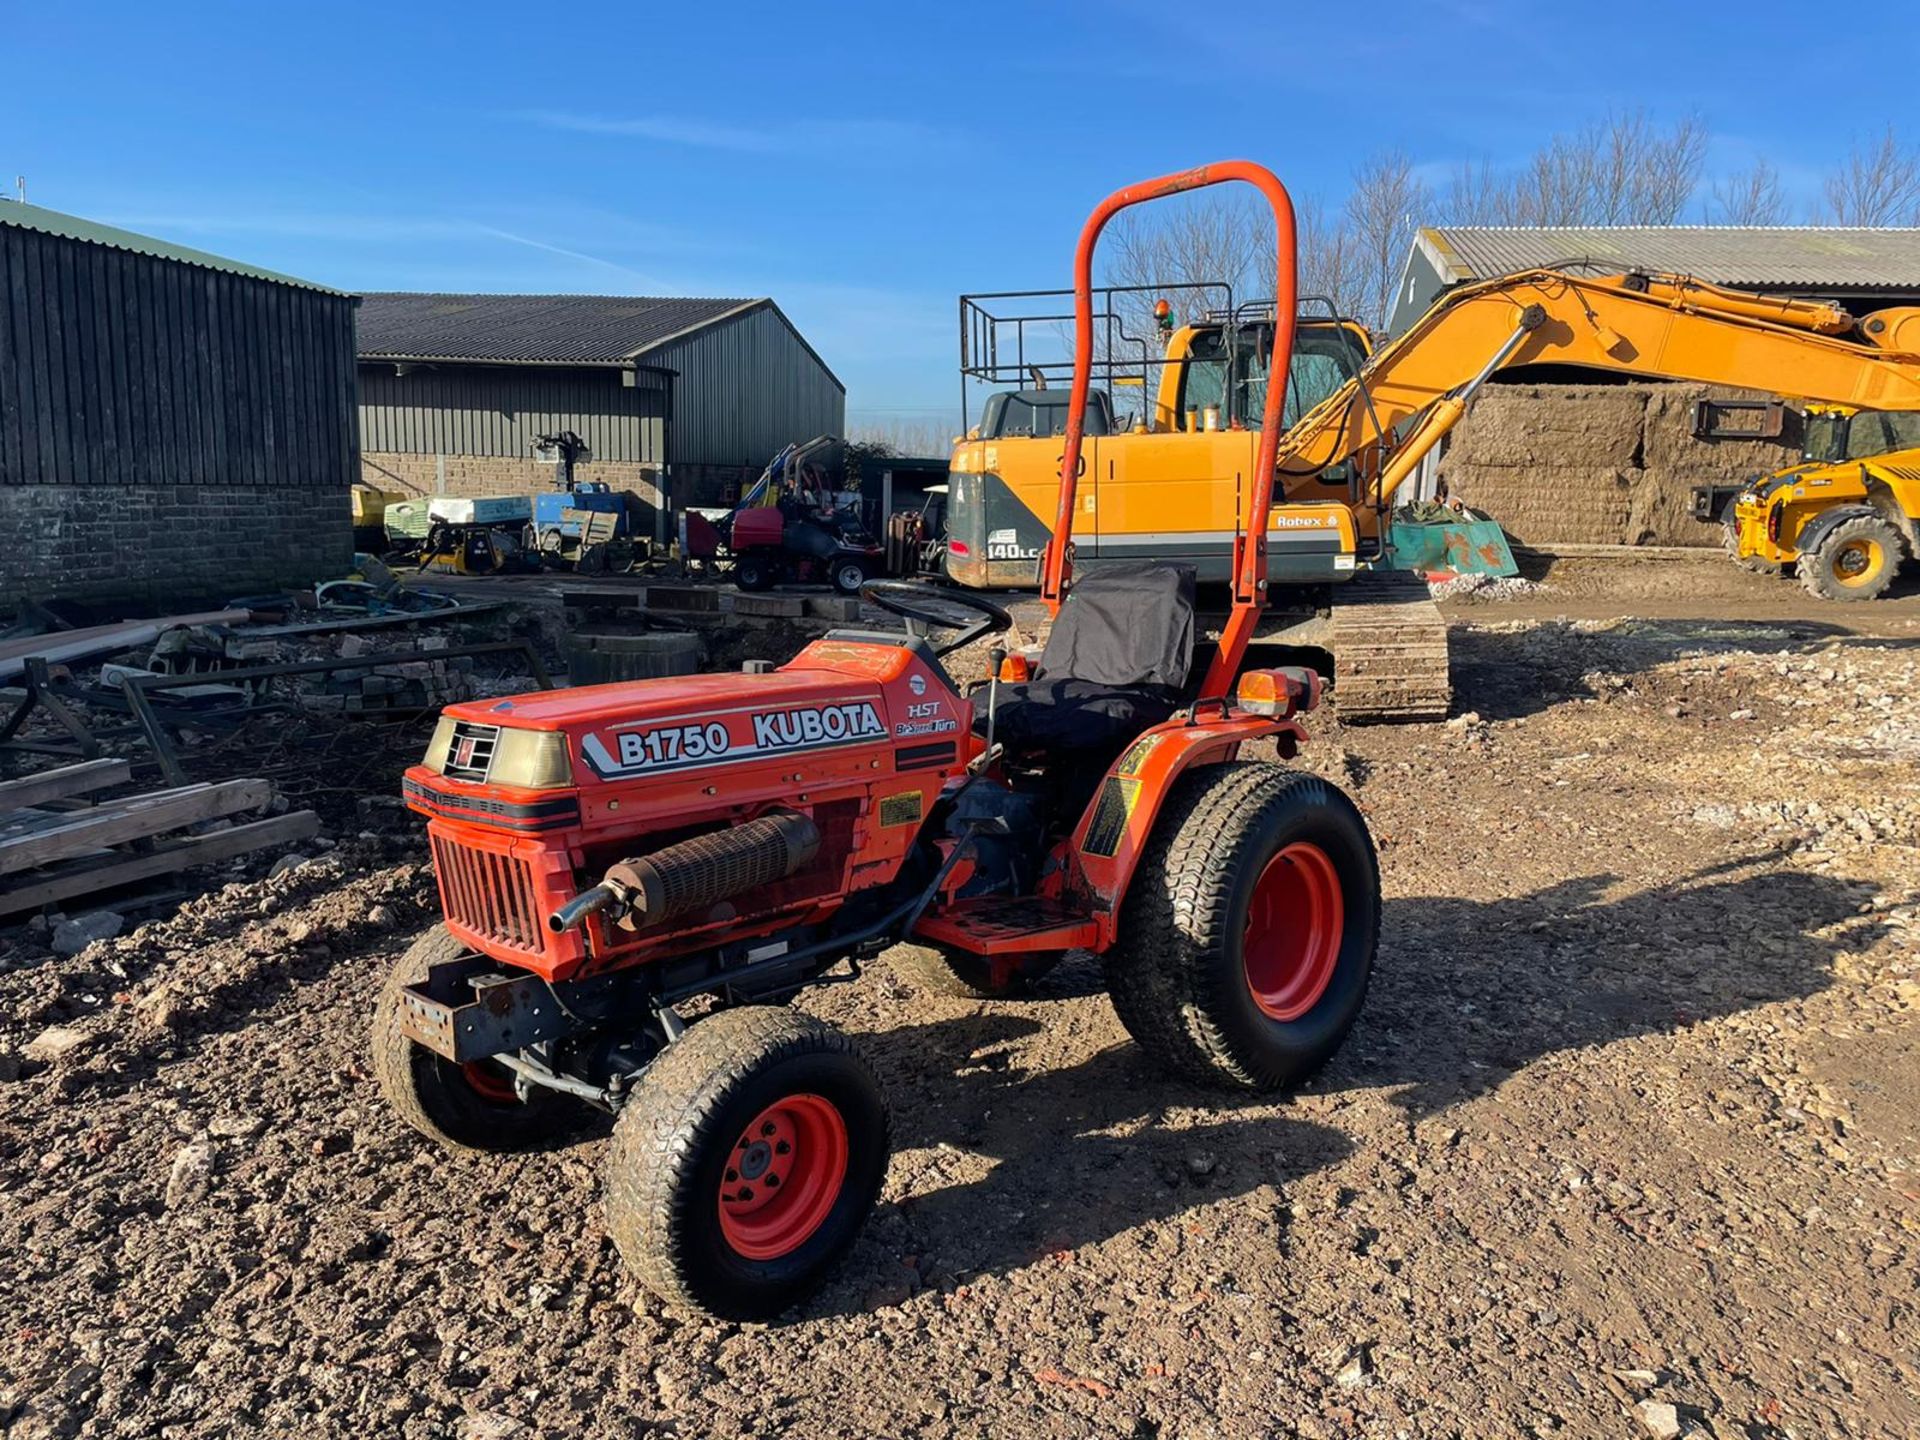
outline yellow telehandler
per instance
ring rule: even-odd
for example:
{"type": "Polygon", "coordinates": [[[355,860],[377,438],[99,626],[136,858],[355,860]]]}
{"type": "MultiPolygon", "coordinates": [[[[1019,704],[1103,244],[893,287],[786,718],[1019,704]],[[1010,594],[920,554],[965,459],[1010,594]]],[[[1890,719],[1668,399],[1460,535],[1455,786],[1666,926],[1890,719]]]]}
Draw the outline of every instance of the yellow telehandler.
{"type": "Polygon", "coordinates": [[[1722,508],[1728,550],[1745,568],[1778,574],[1792,567],[1804,589],[1818,598],[1859,602],[1877,597],[1891,584],[1902,561],[1920,552],[1920,412],[1857,410],[1847,407],[1821,407],[1808,410],[1803,463],[1753,481],[1722,508]]]}

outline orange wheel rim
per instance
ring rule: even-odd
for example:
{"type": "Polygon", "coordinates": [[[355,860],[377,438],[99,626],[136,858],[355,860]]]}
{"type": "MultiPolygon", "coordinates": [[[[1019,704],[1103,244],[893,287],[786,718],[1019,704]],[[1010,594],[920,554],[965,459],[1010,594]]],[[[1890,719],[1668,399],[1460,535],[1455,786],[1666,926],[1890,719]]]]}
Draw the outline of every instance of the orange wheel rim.
{"type": "Polygon", "coordinates": [[[1284,847],[1264,868],[1252,893],[1243,945],[1243,966],[1248,989],[1257,1007],[1270,1018],[1282,1022],[1300,1019],[1318,1005],[1332,980],[1344,936],[1344,899],[1335,865],[1323,849],[1311,843],[1299,842],[1284,847]]]}
{"type": "Polygon", "coordinates": [[[782,1098],[759,1113],[740,1134],[729,1151],[717,1199],[721,1231],[730,1248],[749,1260],[772,1260],[788,1255],[804,1244],[823,1224],[838,1198],[847,1173],[850,1145],[845,1121],[834,1104],[815,1094],[798,1094],[782,1098]]]}
{"type": "Polygon", "coordinates": [[[487,1061],[474,1061],[461,1064],[461,1073],[468,1086],[483,1100],[493,1104],[513,1104],[520,1102],[510,1073],[502,1067],[487,1061]]]}

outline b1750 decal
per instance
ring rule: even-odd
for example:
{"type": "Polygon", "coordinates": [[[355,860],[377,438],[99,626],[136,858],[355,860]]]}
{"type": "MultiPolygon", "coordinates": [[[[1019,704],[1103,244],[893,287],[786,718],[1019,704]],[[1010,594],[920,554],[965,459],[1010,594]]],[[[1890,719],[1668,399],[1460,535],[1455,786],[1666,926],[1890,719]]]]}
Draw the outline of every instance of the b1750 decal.
{"type": "Polygon", "coordinates": [[[606,779],[746,760],[779,752],[826,747],[887,736],[886,729],[872,701],[778,709],[733,718],[746,721],[745,732],[718,719],[656,725],[605,735],[590,732],[581,742],[583,756],[595,773],[606,779]]]}

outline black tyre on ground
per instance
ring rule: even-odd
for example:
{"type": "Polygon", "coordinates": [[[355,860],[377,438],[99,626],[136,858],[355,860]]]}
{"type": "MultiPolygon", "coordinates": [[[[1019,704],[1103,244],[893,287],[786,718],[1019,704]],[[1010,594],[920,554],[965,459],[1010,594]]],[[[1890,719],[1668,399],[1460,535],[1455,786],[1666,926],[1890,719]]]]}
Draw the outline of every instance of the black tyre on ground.
{"type": "Polygon", "coordinates": [[[863,561],[855,559],[842,559],[833,562],[832,581],[835,590],[842,595],[857,595],[868,578],[866,565],[863,561]]]}
{"type": "Polygon", "coordinates": [[[1754,556],[1741,556],[1739,542],[1739,525],[1737,513],[1737,499],[1729,499],[1723,506],[1720,517],[1723,533],[1723,546],[1729,556],[1738,566],[1752,573],[1778,575],[1781,569],[1779,563],[1754,556]]]}
{"type": "Polygon", "coordinates": [[[889,1154],[889,1117],[878,1083],[848,1037],[822,1022],[780,1007],[726,1009],[696,1023],[648,1068],[618,1118],[606,1167],[607,1226],[624,1261],[640,1280],[670,1304],[733,1319],[765,1319],[781,1313],[815,1289],[854,1242],[877,1197],[889,1154]]]}
{"type": "Polygon", "coordinates": [[[1303,1081],[1336,1052],[1362,1008],[1378,943],[1380,900],[1378,862],[1364,822],[1348,797],[1323,778],[1260,762],[1202,767],[1183,776],[1166,802],[1122,906],[1118,941],[1104,959],[1111,996],[1124,1027],[1156,1061],[1189,1078],[1260,1091],[1303,1081]]]}
{"type": "Polygon", "coordinates": [[[1876,598],[1889,587],[1900,565],[1904,548],[1900,532],[1887,519],[1875,514],[1860,514],[1841,521],[1823,534],[1811,549],[1800,552],[1796,567],[1802,587],[1817,598],[1840,601],[1862,601],[1876,598]]]}
{"type": "Polygon", "coordinates": [[[737,587],[744,591],[756,592],[770,589],[776,581],[777,567],[768,557],[757,554],[746,554],[737,558],[734,569],[734,579],[737,587]]]}
{"type": "Polygon", "coordinates": [[[538,1091],[524,1104],[515,1094],[511,1072],[489,1060],[461,1066],[437,1055],[408,1038],[400,1027],[400,989],[423,978],[428,966],[457,960],[467,951],[444,927],[437,925],[418,937],[395,965],[376,1003],[370,1044],[373,1073],[389,1104],[407,1124],[452,1150],[508,1152],[540,1144],[563,1130],[573,1115],[563,1096],[538,1091]]]}
{"type": "Polygon", "coordinates": [[[1058,964],[1066,952],[1049,953],[1026,958],[1019,971],[997,981],[990,963],[983,957],[961,952],[946,952],[927,946],[901,944],[888,951],[885,958],[898,976],[928,993],[964,998],[987,999],[1017,998],[1030,993],[1035,983],[1058,964]]]}

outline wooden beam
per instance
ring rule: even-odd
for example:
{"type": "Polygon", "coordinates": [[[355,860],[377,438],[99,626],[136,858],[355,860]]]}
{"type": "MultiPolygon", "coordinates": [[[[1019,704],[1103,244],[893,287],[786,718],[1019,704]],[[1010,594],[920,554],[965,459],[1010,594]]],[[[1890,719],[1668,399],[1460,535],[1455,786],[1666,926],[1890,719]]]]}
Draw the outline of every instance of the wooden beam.
{"type": "Polygon", "coordinates": [[[272,787],[265,779],[242,779],[156,792],[78,812],[52,813],[32,812],[0,824],[0,875],[15,873],[84,852],[260,807],[271,797],[272,787]]]}
{"type": "Polygon", "coordinates": [[[11,781],[0,782],[0,814],[58,799],[84,794],[127,782],[132,768],[127,760],[102,758],[42,772],[11,781]]]}
{"type": "Polygon", "coordinates": [[[52,871],[26,877],[25,882],[0,893],[0,915],[13,914],[198,866],[221,862],[261,848],[301,840],[316,833],[319,821],[313,811],[299,811],[204,834],[167,842],[148,854],[132,855],[117,853],[63,864],[52,871]]]}

